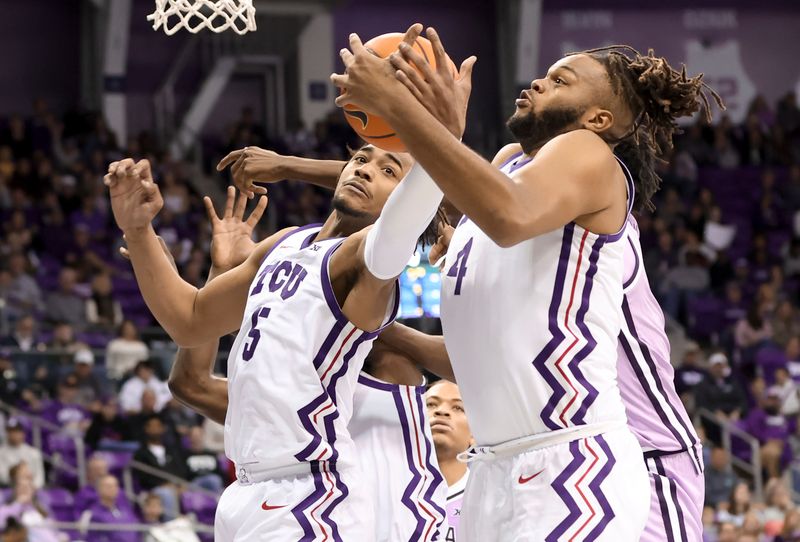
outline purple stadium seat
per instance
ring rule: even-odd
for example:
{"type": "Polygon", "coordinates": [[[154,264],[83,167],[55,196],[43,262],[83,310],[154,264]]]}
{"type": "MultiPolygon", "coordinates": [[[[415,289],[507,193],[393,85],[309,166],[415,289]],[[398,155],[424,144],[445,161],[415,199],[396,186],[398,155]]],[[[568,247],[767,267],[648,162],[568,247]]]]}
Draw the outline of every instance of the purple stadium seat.
{"type": "Polygon", "coordinates": [[[102,454],[107,460],[109,467],[109,472],[119,477],[124,469],[126,468],[131,461],[133,456],[133,452],[113,451],[103,451],[102,454]]]}
{"type": "Polygon", "coordinates": [[[181,498],[181,507],[184,513],[194,513],[198,521],[205,524],[213,525],[215,512],[218,500],[214,497],[202,492],[189,490],[182,493],[181,498]]]}
{"type": "Polygon", "coordinates": [[[723,330],[724,325],[722,309],[723,309],[722,302],[716,298],[712,297],[698,297],[689,300],[687,307],[689,330],[689,335],[695,339],[707,339],[723,330]]]}
{"type": "Polygon", "coordinates": [[[768,384],[774,383],[774,372],[780,367],[786,367],[786,357],[783,351],[779,347],[770,345],[760,348],[757,352],[755,357],[756,365],[761,368],[764,377],[768,384]]]}
{"type": "Polygon", "coordinates": [[[75,520],[74,500],[72,494],[67,490],[60,488],[45,488],[37,492],[37,496],[43,505],[51,510],[56,520],[63,521],[71,521],[75,520]]]}

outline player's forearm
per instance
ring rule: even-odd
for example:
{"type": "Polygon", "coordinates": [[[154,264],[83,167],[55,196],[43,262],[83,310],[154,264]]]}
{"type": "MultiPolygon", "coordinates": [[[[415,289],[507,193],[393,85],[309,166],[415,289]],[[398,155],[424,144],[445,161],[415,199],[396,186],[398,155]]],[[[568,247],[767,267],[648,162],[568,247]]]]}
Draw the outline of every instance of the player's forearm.
{"type": "Polygon", "coordinates": [[[413,156],[427,171],[442,190],[449,201],[472,220],[497,243],[503,245],[515,233],[516,223],[525,211],[524,206],[512,181],[489,162],[460,142],[420,104],[412,98],[397,101],[386,118],[413,156]]]}
{"type": "Polygon", "coordinates": [[[394,349],[402,352],[416,363],[421,368],[442,378],[455,382],[455,377],[445,345],[443,335],[429,335],[399,323],[395,323],[382,332],[380,339],[394,349]]]}
{"type": "Polygon", "coordinates": [[[414,252],[419,237],[426,229],[435,215],[442,199],[442,191],[419,164],[415,164],[403,180],[391,194],[374,226],[367,234],[364,251],[364,261],[367,269],[377,278],[383,280],[393,279],[403,271],[409,259],[414,252]]]}
{"type": "Polygon", "coordinates": [[[288,179],[305,181],[318,186],[332,190],[336,188],[340,174],[346,163],[345,161],[329,160],[321,160],[291,156],[285,156],[282,168],[284,176],[288,179]]]}
{"type": "Polygon", "coordinates": [[[126,231],[125,236],[129,254],[139,288],[148,307],[158,322],[177,343],[181,344],[185,343],[185,336],[191,332],[194,308],[198,290],[180,277],[164,253],[152,226],[140,231],[126,231]]]}
{"type": "Polygon", "coordinates": [[[178,350],[169,378],[168,384],[171,392],[180,402],[218,423],[224,424],[228,403],[227,379],[213,375],[219,344],[217,340],[198,347],[178,350]]]}

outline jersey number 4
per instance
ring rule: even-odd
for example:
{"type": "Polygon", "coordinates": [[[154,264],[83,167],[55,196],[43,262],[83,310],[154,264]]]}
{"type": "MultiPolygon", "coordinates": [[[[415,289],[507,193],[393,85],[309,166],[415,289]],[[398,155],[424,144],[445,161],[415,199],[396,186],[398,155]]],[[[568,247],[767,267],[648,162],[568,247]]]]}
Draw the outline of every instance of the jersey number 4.
{"type": "Polygon", "coordinates": [[[254,311],[251,317],[251,329],[248,335],[249,339],[242,352],[242,357],[244,361],[250,361],[254,354],[260,339],[261,334],[258,328],[259,318],[267,318],[271,310],[265,306],[254,311]]]}
{"type": "Polygon", "coordinates": [[[470,238],[458,254],[455,262],[446,275],[452,277],[456,277],[456,284],[454,294],[459,296],[461,293],[461,285],[467,271],[467,262],[473,242],[473,238],[470,238]]]}

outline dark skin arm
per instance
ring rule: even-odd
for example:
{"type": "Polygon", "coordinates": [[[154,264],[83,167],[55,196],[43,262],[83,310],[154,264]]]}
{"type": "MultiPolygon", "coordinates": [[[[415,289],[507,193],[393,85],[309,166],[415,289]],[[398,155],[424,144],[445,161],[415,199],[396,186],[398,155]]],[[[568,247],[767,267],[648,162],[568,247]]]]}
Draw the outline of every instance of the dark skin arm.
{"type": "Polygon", "coordinates": [[[396,322],[381,333],[380,340],[392,349],[401,352],[416,363],[419,367],[439,377],[452,382],[456,382],[448,354],[445,347],[444,337],[440,335],[436,336],[427,334],[396,322]]]}
{"type": "Polygon", "coordinates": [[[298,179],[333,191],[336,187],[339,176],[347,162],[335,160],[323,160],[281,155],[269,150],[253,147],[246,147],[242,149],[233,151],[221,160],[217,166],[217,170],[221,171],[230,166],[233,183],[239,190],[250,198],[258,194],[267,194],[267,188],[253,183],[272,183],[287,179],[298,179]]]}

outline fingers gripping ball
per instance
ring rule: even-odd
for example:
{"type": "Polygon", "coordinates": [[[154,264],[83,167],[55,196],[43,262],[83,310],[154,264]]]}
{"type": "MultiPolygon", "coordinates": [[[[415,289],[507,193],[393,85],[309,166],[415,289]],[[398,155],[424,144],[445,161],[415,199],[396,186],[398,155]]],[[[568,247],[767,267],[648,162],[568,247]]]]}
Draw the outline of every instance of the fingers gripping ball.
{"type": "MultiPolygon", "coordinates": [[[[356,133],[366,142],[388,151],[395,152],[405,152],[406,148],[404,144],[397,136],[392,128],[382,117],[363,111],[352,105],[344,105],[344,112],[346,120],[356,133]]],[[[403,33],[388,33],[373,38],[364,44],[365,48],[384,59],[397,50],[403,39],[403,33]]],[[[431,42],[423,37],[418,37],[414,45],[414,49],[421,53],[428,61],[432,69],[436,70],[436,61],[431,42]]],[[[449,66],[454,78],[458,75],[458,71],[454,63],[448,58],[449,66]]]]}

